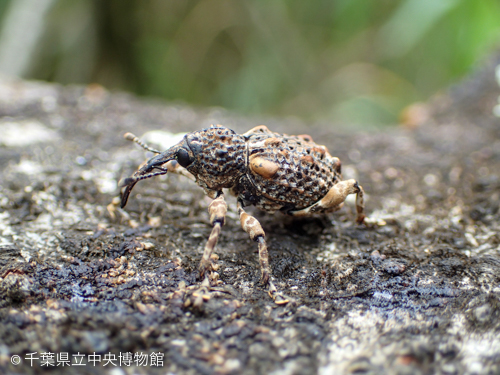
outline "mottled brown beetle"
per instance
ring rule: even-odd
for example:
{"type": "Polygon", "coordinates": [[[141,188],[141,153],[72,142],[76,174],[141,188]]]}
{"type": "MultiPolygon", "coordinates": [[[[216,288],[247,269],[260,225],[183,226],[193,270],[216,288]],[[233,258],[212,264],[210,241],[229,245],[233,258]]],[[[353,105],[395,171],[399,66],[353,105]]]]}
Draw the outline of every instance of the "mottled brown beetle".
{"type": "Polygon", "coordinates": [[[266,126],[258,126],[243,134],[239,134],[220,125],[188,133],[182,141],[162,153],[145,145],[130,133],[125,134],[126,138],[136,142],[144,148],[158,154],[149,160],[130,177],[123,180],[121,186],[125,187],[121,197],[121,208],[126,205],[130,192],[138,181],[170,172],[178,173],[192,177],[205,191],[208,196],[214,199],[209,206],[210,221],[213,228],[205,247],[199,268],[202,277],[211,270],[211,255],[217,243],[225,217],[227,209],[222,188],[228,188],[237,198],[237,206],[242,227],[258,245],[262,282],[269,285],[269,293],[277,303],[287,303],[286,299],[277,298],[277,290],[273,284],[264,232],[259,222],[244,210],[244,206],[253,205],[262,210],[270,212],[280,211],[290,216],[307,216],[336,211],[341,208],[347,196],[356,193],[357,222],[362,223],[365,217],[364,212],[363,190],[354,179],[342,181],[340,160],[330,155],[325,146],[318,145],[307,135],[293,136],[271,132],[266,126]]]}

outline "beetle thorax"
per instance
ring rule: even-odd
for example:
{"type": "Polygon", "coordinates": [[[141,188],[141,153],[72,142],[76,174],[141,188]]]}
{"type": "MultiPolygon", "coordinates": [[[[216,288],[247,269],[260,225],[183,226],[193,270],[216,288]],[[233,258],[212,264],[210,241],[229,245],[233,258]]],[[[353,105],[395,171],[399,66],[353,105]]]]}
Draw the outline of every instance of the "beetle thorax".
{"type": "Polygon", "coordinates": [[[195,176],[199,184],[212,190],[218,190],[232,187],[241,176],[245,173],[246,165],[246,150],[245,139],[230,129],[223,127],[215,127],[194,132],[187,135],[186,140],[195,157],[195,161],[186,169],[195,176]]]}

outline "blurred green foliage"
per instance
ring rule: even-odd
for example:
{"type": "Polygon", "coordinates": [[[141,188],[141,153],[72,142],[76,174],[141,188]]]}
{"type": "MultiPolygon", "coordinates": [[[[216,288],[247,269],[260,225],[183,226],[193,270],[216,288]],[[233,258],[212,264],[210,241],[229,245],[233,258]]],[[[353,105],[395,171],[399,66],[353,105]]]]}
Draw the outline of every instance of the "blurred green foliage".
{"type": "Polygon", "coordinates": [[[424,100],[468,72],[472,66],[498,45],[500,33],[500,2],[496,0],[266,0],[55,0],[46,20],[46,27],[26,77],[70,83],[98,82],[109,88],[127,89],[142,95],[156,96],[203,105],[220,106],[246,113],[261,113],[296,116],[309,120],[368,126],[396,123],[401,109],[413,102],[424,100]]]}

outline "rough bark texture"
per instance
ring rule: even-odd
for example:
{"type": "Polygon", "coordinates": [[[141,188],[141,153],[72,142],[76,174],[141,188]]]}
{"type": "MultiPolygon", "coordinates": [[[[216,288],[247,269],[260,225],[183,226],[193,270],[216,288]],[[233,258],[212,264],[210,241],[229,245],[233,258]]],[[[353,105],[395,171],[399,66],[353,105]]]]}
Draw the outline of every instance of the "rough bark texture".
{"type": "Polygon", "coordinates": [[[98,373],[115,368],[111,362],[104,367],[104,356],[132,353],[162,353],[162,366],[124,365],[115,373],[238,374],[434,374],[500,374],[500,213],[500,121],[491,114],[500,91],[494,77],[495,60],[486,67],[460,85],[422,108],[431,116],[418,127],[392,129],[378,133],[341,134],[326,126],[309,127],[286,119],[265,120],[271,130],[293,134],[309,133],[343,161],[344,177],[357,177],[368,195],[367,212],[374,224],[369,227],[356,226],[352,203],[333,216],[293,221],[282,215],[268,215],[253,210],[266,231],[272,267],[277,286],[292,300],[288,305],[276,306],[258,282],[260,273],[256,246],[240,228],[235,201],[230,199],[227,220],[217,247],[220,285],[200,289],[197,267],[211,229],[207,209],[210,199],[204,197],[202,190],[186,178],[170,175],[137,183],[125,211],[110,204],[117,193],[116,181],[131,174],[149,155],[121,137],[128,130],[140,135],[154,129],[174,132],[195,130],[219,122],[241,133],[264,121],[238,117],[219,109],[207,110],[152,102],[121,94],[111,94],[98,87],[67,87],[31,82],[2,82],[0,88],[0,373],[37,373],[45,370],[43,353],[54,353],[53,364],[61,364],[57,355],[67,353],[72,367],[54,368],[52,372],[98,373]],[[11,365],[11,355],[20,355],[21,364],[11,365]],[[101,363],[88,362],[93,353],[101,356],[101,363]],[[75,367],[78,354],[84,354],[83,366],[75,367]],[[25,358],[36,351],[34,363],[25,358]]]}

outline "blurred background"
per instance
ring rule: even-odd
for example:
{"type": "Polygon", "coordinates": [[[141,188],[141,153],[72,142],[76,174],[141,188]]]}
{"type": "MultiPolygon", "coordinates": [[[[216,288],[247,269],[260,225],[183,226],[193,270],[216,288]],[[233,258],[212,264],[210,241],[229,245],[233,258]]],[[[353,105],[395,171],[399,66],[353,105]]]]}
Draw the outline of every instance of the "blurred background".
{"type": "Polygon", "coordinates": [[[145,96],[152,96],[204,106],[220,106],[246,114],[293,116],[309,121],[328,122],[339,125],[370,128],[397,124],[402,110],[412,103],[423,101],[457,81],[500,45],[500,2],[496,0],[253,0],[0,0],[0,74],[70,84],[98,83],[111,90],[126,90],[145,96]]]}

